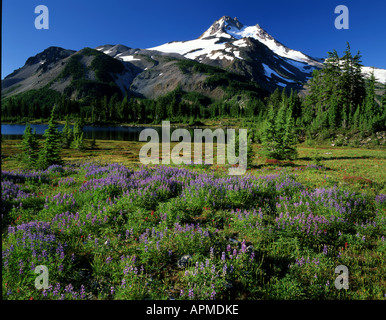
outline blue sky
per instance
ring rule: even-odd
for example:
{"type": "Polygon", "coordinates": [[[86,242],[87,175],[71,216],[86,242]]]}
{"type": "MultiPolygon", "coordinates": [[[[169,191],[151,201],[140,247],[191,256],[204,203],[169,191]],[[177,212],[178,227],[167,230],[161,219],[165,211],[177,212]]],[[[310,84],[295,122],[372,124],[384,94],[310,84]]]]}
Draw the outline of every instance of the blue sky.
{"type": "Polygon", "coordinates": [[[236,17],[245,25],[253,25],[257,23],[284,45],[315,57],[325,57],[327,52],[335,49],[341,54],[349,40],[353,54],[361,50],[364,65],[386,68],[386,20],[384,14],[386,10],[386,1],[378,0],[355,1],[307,0],[290,1],[228,0],[215,1],[203,0],[186,1],[148,0],[110,0],[106,1],[88,0],[2,0],[2,78],[23,65],[28,57],[33,56],[50,46],[58,46],[68,49],[79,50],[85,47],[95,47],[105,44],[122,44],[135,48],[146,48],[177,40],[190,40],[198,37],[216,20],[225,15],[236,17]],[[34,22],[37,15],[33,11],[37,5],[46,5],[49,10],[49,30],[35,30],[34,22]],[[349,30],[335,30],[334,21],[337,16],[334,12],[335,7],[342,4],[349,8],[349,30]]]}

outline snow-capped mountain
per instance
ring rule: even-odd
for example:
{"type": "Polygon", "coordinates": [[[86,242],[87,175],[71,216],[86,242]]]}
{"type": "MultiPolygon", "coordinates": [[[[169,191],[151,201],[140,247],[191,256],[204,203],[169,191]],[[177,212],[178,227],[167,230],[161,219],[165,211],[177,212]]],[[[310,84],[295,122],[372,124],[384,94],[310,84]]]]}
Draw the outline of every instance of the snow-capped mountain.
{"type": "MultiPolygon", "coordinates": [[[[196,91],[214,99],[223,96],[224,91],[220,84],[208,86],[209,73],[205,72],[193,72],[192,64],[188,72],[182,68],[180,62],[185,60],[213,67],[212,72],[228,72],[242,76],[237,79],[249,87],[248,81],[256,82],[263,91],[268,92],[284,87],[302,91],[315,70],[323,67],[324,59],[311,57],[304,53],[287,47],[275,39],[257,24],[253,26],[245,26],[238,19],[225,16],[215,22],[196,39],[185,41],[174,41],[146,49],[132,48],[120,44],[99,46],[94,49],[86,48],[77,52],[55,47],[51,47],[33,57],[29,58],[24,66],[7,76],[2,82],[2,96],[6,97],[34,89],[48,87],[61,93],[67,93],[73,98],[83,97],[88,92],[101,93],[111,91],[110,84],[114,82],[115,86],[112,90],[120,90],[122,94],[128,94],[154,99],[179,87],[186,91],[196,91]]],[[[386,83],[386,70],[363,66],[363,73],[368,77],[372,71],[379,82],[386,83]]]]}
{"type": "MultiPolygon", "coordinates": [[[[263,71],[268,83],[281,86],[292,86],[296,87],[307,80],[311,75],[313,70],[322,68],[323,64],[323,59],[319,59],[313,58],[299,51],[291,49],[276,40],[257,24],[253,26],[245,26],[236,18],[232,18],[224,16],[212,24],[199,38],[188,41],[175,41],[147,49],[154,50],[166,53],[177,53],[189,59],[193,59],[200,62],[227,67],[233,71],[240,72],[247,76],[250,72],[243,72],[229,66],[235,62],[242,63],[258,70],[263,71]],[[263,50],[260,45],[263,45],[270,50],[263,50]]],[[[249,75],[252,80],[257,80],[256,75],[250,74],[249,75]]]]}
{"type": "MultiPolygon", "coordinates": [[[[314,69],[319,69],[323,67],[324,59],[311,57],[297,50],[290,49],[275,39],[257,24],[253,26],[245,26],[236,18],[232,18],[224,16],[213,23],[198,39],[187,41],[176,41],[167,43],[147,50],[155,50],[167,53],[177,53],[189,59],[193,59],[202,62],[208,59],[214,60],[223,59],[230,62],[236,59],[242,60],[243,58],[240,53],[249,45],[248,39],[253,39],[258,41],[266,46],[275,54],[281,58],[284,62],[289,64],[296,68],[301,73],[307,74],[310,77],[314,69]]],[[[386,70],[372,67],[363,67],[363,74],[368,77],[373,70],[377,81],[384,83],[386,82],[386,70]]],[[[285,66],[281,66],[284,68],[284,74],[278,70],[269,66],[263,64],[264,70],[267,77],[271,79],[271,75],[277,75],[280,79],[279,72],[285,79],[284,83],[290,79],[296,79],[290,74],[285,74],[285,66]]]]}
{"type": "Polygon", "coordinates": [[[239,55],[236,48],[242,48],[248,45],[244,39],[249,38],[257,40],[262,43],[279,56],[303,63],[318,67],[322,66],[322,59],[314,59],[299,51],[293,50],[288,48],[276,40],[257,24],[253,26],[245,26],[236,18],[233,19],[227,16],[225,16],[216,21],[196,40],[180,42],[170,42],[166,44],[151,48],[148,50],[157,50],[163,52],[176,52],[190,59],[204,58],[201,55],[209,55],[213,60],[215,55],[211,52],[215,51],[224,50],[229,53],[230,49],[226,50],[226,43],[232,43],[235,47],[232,57],[224,53],[224,57],[230,60],[236,59],[242,59],[239,55]]]}
{"type": "Polygon", "coordinates": [[[271,91],[278,87],[286,87],[300,90],[305,82],[311,77],[313,70],[323,67],[322,59],[316,59],[308,56],[302,52],[290,49],[277,41],[258,25],[252,26],[244,26],[238,19],[225,16],[215,22],[197,39],[186,41],[175,41],[147,49],[133,49],[120,45],[108,45],[97,47],[96,49],[119,60],[136,64],[140,63],[142,55],[167,55],[179,59],[189,59],[228,70],[244,76],[250,80],[257,82],[262,88],[271,91]]]}
{"type": "Polygon", "coordinates": [[[386,70],[384,69],[377,68],[364,66],[363,68],[362,66],[362,71],[365,77],[369,77],[370,76],[373,71],[376,81],[383,83],[386,83],[386,70]]]}

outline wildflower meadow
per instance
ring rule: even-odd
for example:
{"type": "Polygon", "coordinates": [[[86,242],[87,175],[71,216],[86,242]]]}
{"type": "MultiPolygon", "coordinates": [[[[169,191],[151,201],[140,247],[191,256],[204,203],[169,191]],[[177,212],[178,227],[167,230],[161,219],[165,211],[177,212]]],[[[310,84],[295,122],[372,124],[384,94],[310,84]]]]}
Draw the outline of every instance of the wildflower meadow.
{"type": "MultiPolygon", "coordinates": [[[[290,167],[250,171],[241,176],[230,176],[215,166],[141,166],[131,167],[116,163],[73,162],[34,171],[14,170],[2,171],[2,298],[12,300],[84,300],[107,299],[131,300],[140,299],[164,300],[299,299],[384,299],[386,293],[385,270],[385,243],[386,195],[378,192],[368,193],[333,183],[313,188],[290,167]],[[349,289],[337,289],[333,283],[338,276],[334,271],[339,264],[349,269],[349,289]],[[40,265],[46,266],[48,271],[48,286],[37,290],[35,268],[40,265]]],[[[326,167],[310,165],[302,167],[302,173],[326,175],[326,167]]]]}

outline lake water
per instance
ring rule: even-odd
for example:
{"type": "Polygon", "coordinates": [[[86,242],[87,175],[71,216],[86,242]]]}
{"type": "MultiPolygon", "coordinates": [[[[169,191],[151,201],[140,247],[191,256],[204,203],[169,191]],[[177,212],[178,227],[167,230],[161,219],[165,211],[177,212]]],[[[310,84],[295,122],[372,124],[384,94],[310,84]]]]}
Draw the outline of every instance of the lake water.
{"type": "MultiPolygon", "coordinates": [[[[161,141],[162,135],[162,127],[146,127],[110,126],[84,126],[83,129],[85,139],[109,140],[132,141],[139,141],[139,136],[141,131],[147,128],[155,129],[158,133],[161,141]]],[[[17,140],[21,139],[25,129],[25,125],[21,124],[1,124],[1,134],[3,139],[12,140],[17,140]]],[[[47,124],[31,124],[31,128],[36,130],[37,135],[43,135],[48,126],[47,124]]],[[[191,134],[192,139],[193,137],[193,128],[187,128],[191,134]]],[[[64,125],[58,125],[58,131],[62,131],[64,125]]],[[[176,129],[171,128],[171,133],[176,129]]]]}

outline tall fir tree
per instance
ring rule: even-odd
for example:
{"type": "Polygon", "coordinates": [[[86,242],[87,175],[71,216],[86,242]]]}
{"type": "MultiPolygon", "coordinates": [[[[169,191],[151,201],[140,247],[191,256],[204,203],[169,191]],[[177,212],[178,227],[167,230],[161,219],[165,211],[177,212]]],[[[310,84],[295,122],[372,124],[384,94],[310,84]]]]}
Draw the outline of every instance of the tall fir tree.
{"type": "Polygon", "coordinates": [[[84,136],[83,129],[84,123],[83,118],[78,117],[75,122],[73,132],[73,141],[71,147],[78,150],[82,151],[85,150],[84,136]]]}
{"type": "Polygon", "coordinates": [[[274,108],[270,107],[264,129],[262,135],[263,148],[261,152],[266,157],[280,160],[287,159],[293,159],[297,157],[297,151],[295,145],[297,141],[294,126],[294,120],[289,109],[283,102],[277,114],[275,114],[274,108]]]}
{"type": "Polygon", "coordinates": [[[61,151],[61,136],[58,130],[57,126],[55,122],[55,111],[56,107],[54,106],[52,109],[51,114],[48,125],[48,127],[43,135],[45,139],[43,146],[39,153],[38,166],[43,169],[45,169],[51,165],[56,164],[62,164],[62,161],[60,153],[61,151]]]}
{"type": "Polygon", "coordinates": [[[267,117],[262,135],[262,143],[263,145],[262,154],[267,157],[276,158],[278,157],[278,142],[276,138],[275,117],[275,113],[272,105],[269,109],[267,117]]]}
{"type": "Polygon", "coordinates": [[[65,124],[62,131],[62,144],[63,148],[69,148],[73,140],[73,132],[71,127],[70,127],[68,115],[66,117],[65,124]]]}
{"type": "Polygon", "coordinates": [[[27,124],[24,132],[23,139],[21,145],[21,147],[23,151],[23,160],[27,165],[27,166],[32,168],[36,166],[37,164],[39,153],[39,145],[36,134],[36,129],[32,130],[31,125],[27,124]]]}
{"type": "Polygon", "coordinates": [[[298,155],[298,153],[296,147],[297,140],[295,132],[295,127],[294,120],[291,114],[287,113],[286,123],[285,126],[283,134],[282,142],[283,146],[283,158],[288,159],[296,159],[298,155]]]}

